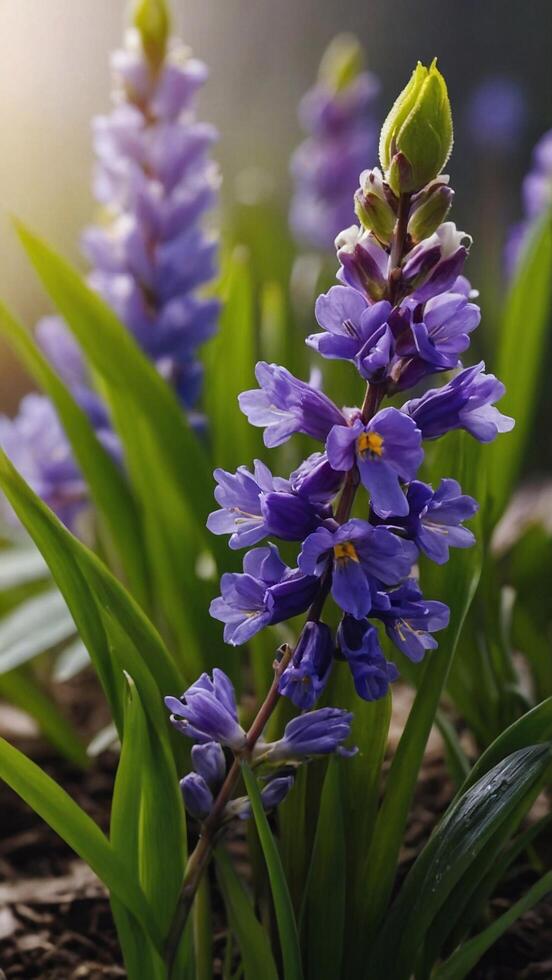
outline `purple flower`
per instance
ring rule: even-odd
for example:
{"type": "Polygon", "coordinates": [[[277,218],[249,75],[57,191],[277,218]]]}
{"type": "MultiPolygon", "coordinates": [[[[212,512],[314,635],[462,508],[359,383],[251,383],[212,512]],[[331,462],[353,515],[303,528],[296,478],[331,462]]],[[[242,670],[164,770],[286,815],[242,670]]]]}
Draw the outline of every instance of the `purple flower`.
{"type": "Polygon", "coordinates": [[[271,743],[264,757],[271,762],[290,761],[311,756],[326,755],[336,753],[349,756],[355,754],[357,749],[344,749],[342,743],[350,736],[353,717],[351,713],[338,708],[326,707],[300,715],[286,725],[283,736],[279,741],[271,743]]]}
{"type": "Polygon", "coordinates": [[[381,648],[376,628],[365,618],[357,619],[345,614],[338,628],[337,639],[339,648],[351,671],[357,694],[365,700],[372,701],[386,696],[390,683],[396,680],[399,674],[395,665],[386,659],[381,648]]]}
{"type": "Polygon", "coordinates": [[[235,474],[231,474],[221,469],[215,469],[214,475],[218,485],[215,491],[215,499],[223,508],[210,514],[207,521],[207,527],[215,534],[232,534],[228,545],[234,549],[250,546],[257,543],[270,533],[263,515],[261,505],[261,495],[277,490],[289,490],[289,481],[273,477],[267,466],[259,460],[255,460],[253,474],[244,466],[239,467],[235,474]]]}
{"type": "Polygon", "coordinates": [[[402,278],[414,298],[419,302],[423,302],[450,289],[461,272],[471,244],[470,237],[458,230],[453,222],[444,222],[435,233],[414,247],[407,255],[402,267],[402,278]]]}
{"type": "Polygon", "coordinates": [[[411,327],[415,349],[420,359],[427,363],[433,370],[448,370],[456,367],[459,355],[469,347],[469,335],[480,323],[481,315],[478,305],[468,302],[467,293],[460,291],[464,282],[460,278],[453,286],[450,292],[445,292],[428,300],[424,306],[419,319],[415,315],[411,327]]]}
{"type": "Polygon", "coordinates": [[[522,192],[524,211],[524,220],[515,225],[511,230],[506,245],[505,252],[506,270],[509,276],[513,274],[528,237],[532,222],[544,213],[552,203],[552,130],[548,130],[541,138],[534,149],[532,159],[532,168],[523,181],[522,192]]]}
{"type": "Polygon", "coordinates": [[[191,755],[192,764],[196,772],[200,774],[207,784],[213,790],[217,790],[222,783],[226,774],[226,761],[221,745],[217,742],[214,741],[210,742],[196,744],[192,746],[191,755]]]}
{"type": "Polygon", "coordinates": [[[217,667],[213,671],[212,679],[205,673],[179,698],[169,696],[164,699],[166,706],[171,713],[170,720],[177,730],[199,743],[219,742],[237,751],[244,747],[245,733],[237,719],[237,709],[233,687],[227,675],[217,667]]]}
{"type": "Polygon", "coordinates": [[[462,494],[460,484],[454,479],[443,479],[435,492],[428,484],[417,481],[410,482],[407,493],[409,514],[404,520],[395,522],[403,527],[408,535],[429,558],[438,564],[445,564],[449,558],[449,547],[470,547],[476,541],[473,533],[462,525],[462,521],[472,518],[478,508],[477,502],[470,496],[462,494]]]}
{"type": "Polygon", "coordinates": [[[402,539],[382,528],[374,527],[360,519],[352,519],[334,529],[321,528],[309,536],[304,543],[298,560],[299,568],[307,575],[322,575],[332,560],[332,596],[340,608],[360,619],[371,611],[375,587],[374,579],[390,584],[395,584],[408,575],[418,552],[412,543],[402,539]]]}
{"type": "Polygon", "coordinates": [[[282,674],[279,683],[279,692],[286,696],[300,709],[310,708],[318,699],[326,685],[333,665],[334,643],[330,629],[325,624],[318,622],[307,622],[302,631],[291,661],[282,674]]]}
{"type": "Polygon", "coordinates": [[[294,194],[290,211],[290,225],[294,235],[301,242],[319,249],[331,248],[335,235],[353,219],[353,195],[360,171],[375,152],[377,135],[372,112],[379,85],[374,76],[367,72],[335,68],[337,60],[343,62],[343,56],[352,66],[351,51],[354,47],[353,59],[362,60],[357,43],[347,40],[348,53],[341,38],[336,38],[323,59],[319,81],[301,100],[299,112],[300,122],[308,137],[295,152],[291,162],[291,171],[294,182],[294,194]],[[342,53],[335,54],[338,45],[342,47],[342,53]]]}
{"type": "MultiPolygon", "coordinates": [[[[294,781],[294,776],[290,774],[277,774],[266,781],[265,787],[260,791],[263,808],[267,812],[277,807],[285,798],[293,787],[294,781]]],[[[236,818],[243,820],[251,819],[251,804],[248,797],[240,797],[231,801],[225,808],[225,820],[236,818]]]]}
{"type": "Polygon", "coordinates": [[[414,579],[410,579],[388,594],[390,604],[389,608],[384,608],[382,604],[374,607],[372,614],[383,622],[388,636],[392,641],[411,661],[418,662],[423,658],[427,649],[435,649],[438,645],[431,633],[444,628],[448,625],[450,613],[448,607],[441,602],[425,600],[414,579]]]}
{"type": "MultiPolygon", "coordinates": [[[[32,393],[22,398],[16,418],[11,419],[6,416],[0,416],[0,445],[13,464],[38,496],[48,505],[65,525],[75,531],[80,527],[90,503],[87,486],[77,466],[69,443],[52,404],[45,396],[32,393]]],[[[6,513],[10,520],[16,521],[13,511],[6,506],[6,513]]]]}
{"type": "Polygon", "coordinates": [[[218,173],[208,157],[217,131],[195,119],[195,98],[207,75],[206,67],[173,40],[169,43],[164,62],[153,71],[137,30],[130,32],[126,48],[112,57],[115,81],[114,107],[109,115],[94,120],[94,144],[97,160],[94,188],[96,199],[109,209],[112,219],[108,226],[88,228],[83,237],[83,249],[94,267],[89,282],[101,293],[178,394],[185,408],[193,407],[201,387],[201,369],[196,349],[216,331],[219,305],[215,300],[201,296],[196,290],[216,274],[216,242],[202,228],[204,214],[216,201],[218,173]]]}
{"type": "Polygon", "coordinates": [[[387,279],[389,271],[389,257],[385,250],[371,233],[363,231],[355,224],[341,232],[336,241],[337,256],[341,266],[337,276],[341,281],[363,294],[369,302],[376,302],[384,298],[387,288],[387,279]]]}
{"type": "Polygon", "coordinates": [[[295,433],[302,433],[323,442],[332,426],[343,422],[344,416],[327,396],[310,385],[296,378],[286,369],[277,365],[258,362],[255,374],[261,388],[247,391],[238,396],[240,407],[252,425],[265,428],[264,439],[265,445],[270,448],[280,445],[295,433]]]}
{"type": "Polygon", "coordinates": [[[283,563],[275,546],[270,545],[247,552],[243,562],[244,573],[225,573],[221,580],[221,595],[211,602],[210,614],[225,623],[224,636],[225,642],[235,645],[241,645],[266,626],[283,621],[305,611],[311,603],[319,585],[315,577],[301,574],[298,570],[292,570],[283,563]]]}
{"type": "Polygon", "coordinates": [[[183,796],[185,805],[191,816],[200,821],[207,817],[213,805],[214,800],[212,792],[203,777],[195,772],[191,772],[180,780],[180,786],[183,796]]]}
{"type": "Polygon", "coordinates": [[[366,425],[358,418],[351,426],[335,425],[328,436],[327,445],[328,460],[335,469],[350,470],[356,461],[362,482],[371,494],[371,506],[379,516],[386,517],[392,514],[404,515],[408,514],[408,505],[400,484],[401,480],[407,481],[413,479],[423,458],[421,446],[421,434],[415,423],[404,424],[405,417],[398,409],[389,408],[379,411],[366,425]]]}
{"type": "Polygon", "coordinates": [[[480,148],[498,155],[512,152],[520,140],[527,115],[527,105],[524,91],[514,79],[507,76],[496,75],[485,78],[472,93],[467,110],[467,122],[472,141],[480,148]]]}
{"type": "Polygon", "coordinates": [[[461,371],[449,382],[440,388],[430,390],[420,398],[409,400],[401,410],[411,417],[421,431],[424,439],[436,438],[451,430],[461,428],[465,429],[479,441],[484,443],[492,441],[498,433],[510,431],[515,423],[513,419],[500,413],[492,404],[503,396],[505,391],[504,386],[494,375],[484,375],[484,362],[461,371]]]}
{"type": "Polygon", "coordinates": [[[326,453],[317,452],[312,454],[290,475],[289,482],[293,491],[298,494],[317,504],[327,504],[335,497],[343,482],[344,476],[342,472],[335,471],[329,464],[326,453]]]}
{"type": "Polygon", "coordinates": [[[333,286],[328,293],[320,296],[316,303],[315,311],[318,322],[328,332],[310,335],[306,342],[323,356],[332,359],[344,359],[355,363],[362,377],[374,383],[383,380],[392,355],[393,345],[393,332],[388,322],[392,307],[387,300],[370,305],[360,292],[348,286],[333,286]]]}

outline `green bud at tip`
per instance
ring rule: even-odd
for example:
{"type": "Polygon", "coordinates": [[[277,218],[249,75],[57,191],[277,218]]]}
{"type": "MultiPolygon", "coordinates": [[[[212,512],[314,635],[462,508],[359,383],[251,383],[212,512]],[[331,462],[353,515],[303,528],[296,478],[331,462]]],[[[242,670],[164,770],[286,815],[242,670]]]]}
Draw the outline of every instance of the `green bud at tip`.
{"type": "Polygon", "coordinates": [[[395,102],[382,128],[379,147],[380,159],[387,181],[396,194],[418,192],[440,173],[449,158],[453,142],[452,118],[446,83],[434,60],[428,69],[419,62],[407,85],[395,102]]]}
{"type": "Polygon", "coordinates": [[[170,30],[170,18],[166,0],[136,0],[132,21],[140,35],[144,52],[153,68],[158,68],[164,60],[167,42],[170,30]]]}
{"type": "Polygon", "coordinates": [[[348,87],[362,71],[364,61],[362,47],[354,35],[344,33],[336,36],[330,43],[324,54],[320,65],[319,74],[320,80],[326,83],[336,93],[342,91],[348,87]]]}

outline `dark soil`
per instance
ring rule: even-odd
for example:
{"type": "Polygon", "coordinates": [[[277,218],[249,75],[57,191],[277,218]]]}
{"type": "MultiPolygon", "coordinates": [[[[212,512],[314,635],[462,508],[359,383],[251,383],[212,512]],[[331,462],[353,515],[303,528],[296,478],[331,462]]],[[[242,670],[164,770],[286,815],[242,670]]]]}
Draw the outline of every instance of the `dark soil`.
{"type": "MultiPolygon", "coordinates": [[[[90,870],[69,849],[13,792],[0,782],[0,980],[117,980],[125,977],[106,891],[90,870]]],[[[552,896],[531,910],[500,940],[470,975],[471,980],[552,980],[552,896]]],[[[60,760],[40,739],[17,738],[18,745],[66,788],[72,797],[106,830],[109,822],[109,806],[116,763],[116,753],[105,753],[84,773],[60,760]]],[[[453,792],[438,746],[433,745],[424,765],[401,857],[402,870],[405,874],[453,792]]],[[[78,693],[77,706],[72,711],[82,731],[97,727],[98,694],[89,676],[66,694],[68,701],[78,693]],[[85,698],[79,687],[88,684],[85,698]]],[[[528,866],[521,864],[492,901],[491,915],[499,915],[526,891],[538,875],[528,866]]],[[[240,841],[236,840],[231,847],[240,864],[240,841]]],[[[215,963],[214,975],[219,975],[220,963],[215,963]]]]}

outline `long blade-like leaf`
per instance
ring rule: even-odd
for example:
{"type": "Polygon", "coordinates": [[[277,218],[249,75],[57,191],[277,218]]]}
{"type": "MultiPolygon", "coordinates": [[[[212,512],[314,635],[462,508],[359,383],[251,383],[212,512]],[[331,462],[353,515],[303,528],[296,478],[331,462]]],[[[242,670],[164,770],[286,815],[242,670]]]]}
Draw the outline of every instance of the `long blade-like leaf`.
{"type": "Polygon", "coordinates": [[[221,845],[215,854],[217,877],[224,899],[229,921],[238,943],[245,980],[257,980],[261,977],[265,980],[277,980],[278,976],[271,949],[269,938],[267,933],[255,915],[251,900],[248,896],[242,883],[235,872],[229,857],[221,845]]]}

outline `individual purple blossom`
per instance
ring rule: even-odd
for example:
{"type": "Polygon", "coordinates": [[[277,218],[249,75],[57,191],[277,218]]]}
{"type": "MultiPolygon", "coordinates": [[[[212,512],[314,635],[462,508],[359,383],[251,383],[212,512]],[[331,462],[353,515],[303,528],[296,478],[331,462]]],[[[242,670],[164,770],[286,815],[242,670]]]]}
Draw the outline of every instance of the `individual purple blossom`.
{"type": "Polygon", "coordinates": [[[280,445],[296,433],[302,433],[320,441],[324,442],[332,426],[343,422],[344,416],[328,397],[311,385],[294,377],[286,368],[260,361],[256,367],[255,374],[261,388],[245,391],[239,397],[239,406],[252,425],[265,428],[264,442],[268,449],[280,445]]]}
{"type": "Polygon", "coordinates": [[[191,772],[180,780],[180,786],[183,796],[185,806],[189,813],[196,819],[200,821],[204,819],[210,812],[214,801],[213,794],[211,790],[203,777],[195,772],[191,772]]]}
{"type": "Polygon", "coordinates": [[[307,622],[302,631],[290,662],[281,675],[278,686],[280,693],[285,695],[300,709],[311,708],[320,696],[328,681],[333,664],[334,652],[334,643],[331,631],[328,626],[320,622],[307,622]]]}
{"type": "Polygon", "coordinates": [[[216,667],[211,678],[205,673],[178,698],[171,696],[165,697],[165,705],[171,713],[170,719],[175,728],[183,734],[200,743],[220,742],[238,752],[245,745],[245,732],[238,722],[236,701],[233,687],[227,675],[216,667]]]}
{"type": "Polygon", "coordinates": [[[365,618],[358,619],[346,614],[338,627],[337,640],[339,649],[350,669],[357,694],[362,698],[369,701],[377,700],[385,696],[391,683],[399,676],[396,666],[385,658],[379,641],[377,629],[365,618]]]}
{"type": "MultiPolygon", "coordinates": [[[[289,773],[282,772],[268,778],[260,793],[263,809],[268,812],[276,808],[286,797],[294,785],[294,775],[289,773]]],[[[235,818],[245,821],[251,818],[252,812],[251,804],[248,797],[242,796],[231,801],[225,806],[224,815],[225,821],[235,818]]]]}
{"type": "Polygon", "coordinates": [[[373,595],[378,580],[387,584],[395,584],[408,575],[417,555],[417,550],[413,544],[382,528],[374,527],[362,519],[354,518],[334,528],[321,528],[310,535],[303,544],[298,561],[299,568],[306,575],[321,575],[325,573],[331,561],[332,577],[331,593],[340,608],[358,618],[368,615],[372,607],[373,595]]]}
{"type": "Polygon", "coordinates": [[[353,225],[340,233],[336,240],[337,257],[341,266],[336,277],[343,283],[359,291],[370,302],[377,302],[384,298],[387,288],[387,282],[390,269],[390,260],[387,252],[372,234],[353,225]]]}
{"type": "Polygon", "coordinates": [[[380,301],[371,306],[359,290],[346,286],[333,286],[327,294],[322,294],[316,302],[315,313],[318,321],[325,331],[308,337],[306,343],[327,358],[353,361],[364,379],[377,383],[385,378],[394,347],[394,337],[389,321],[392,308],[388,301],[380,301]]]}
{"type": "Polygon", "coordinates": [[[350,736],[353,717],[352,713],[338,708],[327,707],[304,713],[291,720],[286,726],[282,738],[271,744],[265,753],[264,746],[260,748],[264,759],[272,763],[277,762],[301,760],[312,756],[336,754],[350,756],[357,752],[357,748],[347,749],[341,744],[350,736]]]}
{"type": "MultiPolygon", "coordinates": [[[[4,415],[0,416],[0,445],[20,474],[34,491],[68,528],[75,530],[81,527],[90,503],[87,486],[77,466],[69,443],[52,403],[43,395],[32,393],[22,398],[17,415],[12,419],[4,415]]],[[[14,512],[7,505],[5,511],[10,520],[16,522],[14,512]]]]}
{"type": "Polygon", "coordinates": [[[362,482],[370,494],[372,508],[380,517],[387,517],[392,514],[403,515],[408,514],[408,505],[399,481],[408,481],[414,478],[423,458],[421,446],[421,433],[414,422],[402,413],[394,408],[381,409],[366,425],[359,417],[349,426],[340,425],[334,426],[329,434],[326,445],[329,462],[335,469],[350,470],[356,461],[362,482]]]}
{"type": "Polygon", "coordinates": [[[216,274],[216,241],[202,229],[205,212],[215,204],[219,176],[208,156],[216,136],[215,128],[195,120],[195,98],[207,75],[207,69],[174,39],[169,41],[162,65],[151,65],[137,29],[128,32],[126,47],[113,55],[114,107],[109,115],[95,119],[93,129],[97,164],[94,185],[95,197],[108,212],[110,223],[86,230],[82,246],[93,267],[89,280],[125,324],[177,393],[186,409],[192,409],[200,393],[202,369],[197,356],[198,347],[212,336],[217,326],[218,302],[197,291],[216,274]]]}
{"type": "Polygon", "coordinates": [[[293,492],[290,482],[281,478],[275,478],[261,461],[255,459],[253,475],[246,467],[239,467],[236,473],[232,474],[220,469],[213,471],[218,483],[214,496],[223,508],[208,515],[207,527],[215,534],[231,534],[229,545],[234,549],[249,546],[258,542],[268,535],[274,535],[285,540],[301,540],[318,526],[323,518],[329,515],[322,513],[322,505],[315,506],[306,495],[293,492]]]}
{"type": "Polygon", "coordinates": [[[419,398],[408,401],[401,410],[411,417],[421,431],[424,439],[436,438],[453,429],[465,429],[482,443],[491,442],[499,433],[511,431],[515,423],[513,419],[500,413],[492,404],[501,398],[505,391],[504,385],[491,374],[484,374],[484,361],[474,366],[460,371],[450,382],[438,389],[432,389],[419,398]]]}
{"type": "Polygon", "coordinates": [[[383,604],[375,606],[371,614],[383,622],[388,636],[399,650],[403,652],[409,659],[415,662],[422,660],[427,649],[434,649],[439,645],[431,633],[444,628],[448,625],[450,614],[448,607],[441,602],[425,600],[415,581],[411,578],[387,594],[389,605],[383,604]]]}
{"type": "Polygon", "coordinates": [[[200,774],[211,789],[216,790],[223,782],[226,772],[226,762],[223,750],[220,744],[215,741],[204,743],[199,743],[192,746],[191,753],[192,764],[196,772],[200,774]]]}
{"type": "Polygon", "coordinates": [[[409,484],[407,492],[409,515],[395,523],[404,528],[405,532],[428,557],[437,564],[445,564],[449,558],[449,547],[470,547],[476,541],[473,532],[463,526],[462,522],[474,516],[479,506],[472,496],[463,495],[459,483],[453,479],[442,479],[436,491],[430,486],[422,482],[415,480],[409,484]]]}
{"type": "Polygon", "coordinates": [[[408,254],[402,266],[402,280],[414,298],[419,302],[423,302],[446,291],[450,290],[457,278],[461,274],[471,243],[471,237],[458,230],[453,222],[444,222],[435,233],[415,246],[408,254]]]}
{"type": "Polygon", "coordinates": [[[544,134],[535,146],[532,157],[532,166],[530,171],[524,179],[522,186],[522,194],[524,218],[510,230],[505,250],[506,270],[509,276],[513,274],[528,238],[532,223],[547,211],[552,204],[552,129],[544,134]]]}
{"type": "Polygon", "coordinates": [[[416,307],[413,311],[411,329],[414,348],[407,352],[404,343],[400,348],[400,352],[403,357],[408,353],[416,356],[433,370],[445,371],[457,367],[459,355],[469,347],[471,333],[480,324],[481,314],[477,305],[468,301],[469,284],[460,276],[449,290],[431,298],[421,307],[416,307]]]}
{"type": "Polygon", "coordinates": [[[225,642],[235,645],[241,645],[266,626],[278,623],[305,611],[311,603],[317,590],[316,578],[291,569],[281,560],[278,550],[273,544],[265,547],[254,549],[246,554],[243,564],[244,573],[225,573],[221,580],[221,596],[211,601],[210,612],[213,617],[225,623],[224,636],[225,642]]]}
{"type": "Polygon", "coordinates": [[[343,473],[335,471],[329,464],[326,453],[315,452],[305,459],[297,469],[292,472],[289,479],[289,483],[294,493],[304,496],[314,504],[328,504],[337,494],[343,482],[343,473]]]}
{"type": "Polygon", "coordinates": [[[371,73],[361,70],[362,55],[356,39],[340,36],[333,41],[323,59],[318,82],[304,97],[300,105],[299,118],[307,137],[294,153],[291,163],[291,171],[294,182],[294,194],[290,211],[290,226],[297,240],[318,249],[330,249],[339,231],[353,220],[353,194],[358,182],[358,175],[375,152],[377,135],[373,115],[374,103],[380,85],[371,73]]]}

